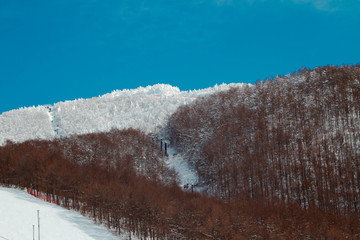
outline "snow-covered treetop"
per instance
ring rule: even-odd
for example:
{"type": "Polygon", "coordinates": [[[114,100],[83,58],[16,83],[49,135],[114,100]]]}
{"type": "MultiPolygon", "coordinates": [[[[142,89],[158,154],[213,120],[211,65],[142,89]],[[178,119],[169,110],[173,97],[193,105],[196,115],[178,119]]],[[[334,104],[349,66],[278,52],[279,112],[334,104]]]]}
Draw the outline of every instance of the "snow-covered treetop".
{"type": "Polygon", "coordinates": [[[15,142],[22,142],[31,139],[52,139],[56,137],[65,137],[74,134],[80,134],[109,131],[113,128],[123,129],[130,128],[139,129],[148,133],[153,133],[158,131],[165,123],[170,115],[181,105],[190,103],[196,99],[219,91],[226,90],[232,87],[240,87],[244,85],[240,83],[224,84],[213,86],[215,87],[200,90],[182,91],[177,87],[166,84],[160,84],[129,90],[116,90],[110,93],[97,97],[55,103],[54,105],[23,108],[6,112],[0,115],[0,145],[4,145],[8,139],[15,142]]]}

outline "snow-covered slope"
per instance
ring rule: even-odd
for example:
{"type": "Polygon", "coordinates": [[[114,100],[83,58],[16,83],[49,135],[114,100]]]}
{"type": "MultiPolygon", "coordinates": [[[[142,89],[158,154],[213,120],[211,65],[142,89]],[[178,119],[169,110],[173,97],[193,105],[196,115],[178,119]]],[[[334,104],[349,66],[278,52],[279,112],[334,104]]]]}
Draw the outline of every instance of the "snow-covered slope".
{"type": "MultiPolygon", "coordinates": [[[[128,233],[123,236],[115,236],[104,226],[96,225],[89,219],[76,212],[68,210],[36,198],[30,195],[25,191],[17,189],[5,188],[0,186],[0,239],[16,240],[33,239],[33,224],[35,227],[35,239],[38,239],[38,229],[37,210],[40,210],[40,239],[63,240],[103,240],[128,239],[128,233]]],[[[132,236],[132,239],[137,239],[136,237],[132,236]]]]}
{"type": "Polygon", "coordinates": [[[30,139],[52,139],[55,137],[61,137],[68,136],[72,134],[82,134],[96,132],[108,131],[112,128],[125,129],[130,127],[143,130],[148,133],[153,132],[157,132],[160,127],[163,126],[167,119],[180,105],[189,103],[200,97],[223,90],[227,90],[231,87],[238,87],[244,84],[224,84],[202,90],[186,91],[180,91],[179,88],[164,84],[158,84],[153,86],[141,87],[131,90],[117,90],[105,95],[88,99],[79,99],[72,101],[59,102],[51,106],[43,106],[24,108],[7,112],[0,115],[0,145],[4,145],[7,140],[17,142],[21,142],[30,139]]]}
{"type": "Polygon", "coordinates": [[[177,172],[179,179],[179,185],[182,187],[188,187],[195,186],[199,181],[196,171],[190,167],[188,163],[183,158],[183,157],[172,148],[168,148],[168,157],[165,158],[165,164],[166,162],[168,168],[173,169],[177,172]]]}
{"type": "Polygon", "coordinates": [[[6,140],[10,140],[20,142],[30,139],[38,138],[41,139],[50,139],[54,137],[55,133],[53,130],[49,116],[48,109],[42,105],[38,107],[22,108],[17,110],[13,110],[8,112],[3,113],[0,117],[0,145],[4,144],[6,140]]]}

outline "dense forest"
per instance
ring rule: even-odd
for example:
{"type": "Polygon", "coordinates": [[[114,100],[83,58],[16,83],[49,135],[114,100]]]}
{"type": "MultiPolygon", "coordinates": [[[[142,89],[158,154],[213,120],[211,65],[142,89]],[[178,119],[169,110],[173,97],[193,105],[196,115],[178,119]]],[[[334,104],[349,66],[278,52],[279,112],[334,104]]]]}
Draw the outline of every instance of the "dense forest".
{"type": "Polygon", "coordinates": [[[329,239],[360,238],[360,65],[356,66],[324,67],[311,70],[306,69],[290,75],[277,77],[254,85],[236,88],[199,99],[190,104],[180,107],[170,118],[163,132],[177,150],[198,173],[203,193],[185,191],[178,186],[176,173],[166,168],[164,161],[165,156],[151,137],[138,130],[113,130],[109,132],[73,136],[51,141],[33,140],[22,143],[7,142],[0,150],[0,184],[7,186],[15,186],[40,192],[67,208],[76,210],[119,232],[128,231],[143,239],[329,239]]]}
{"type": "Polygon", "coordinates": [[[237,198],[268,200],[294,201],[304,208],[315,207],[327,212],[345,214],[360,213],[359,197],[360,177],[360,67],[345,66],[341,68],[335,67],[316,68],[312,71],[305,69],[298,73],[258,83],[253,86],[223,92],[182,107],[170,118],[168,129],[169,137],[179,150],[198,171],[202,184],[208,187],[208,193],[216,195],[222,199],[237,198]]]}

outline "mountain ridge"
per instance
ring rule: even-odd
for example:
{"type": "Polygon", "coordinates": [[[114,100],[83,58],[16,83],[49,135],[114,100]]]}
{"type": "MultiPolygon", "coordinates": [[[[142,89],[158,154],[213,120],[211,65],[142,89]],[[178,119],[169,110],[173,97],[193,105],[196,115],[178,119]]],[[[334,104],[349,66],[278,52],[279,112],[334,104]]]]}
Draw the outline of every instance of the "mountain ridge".
{"type": "Polygon", "coordinates": [[[199,90],[183,91],[176,87],[166,84],[161,84],[133,89],[115,90],[109,93],[96,97],[85,99],[81,98],[73,100],[58,102],[51,105],[43,105],[21,108],[2,113],[0,116],[0,145],[4,145],[6,141],[21,142],[32,139],[44,139],[49,140],[69,136],[73,134],[83,134],[108,131],[112,128],[124,129],[129,128],[139,129],[147,133],[157,132],[161,126],[165,124],[167,118],[176,110],[178,106],[189,103],[199,98],[219,91],[226,90],[232,87],[240,87],[246,85],[242,83],[226,84],[216,85],[213,87],[199,90]]]}

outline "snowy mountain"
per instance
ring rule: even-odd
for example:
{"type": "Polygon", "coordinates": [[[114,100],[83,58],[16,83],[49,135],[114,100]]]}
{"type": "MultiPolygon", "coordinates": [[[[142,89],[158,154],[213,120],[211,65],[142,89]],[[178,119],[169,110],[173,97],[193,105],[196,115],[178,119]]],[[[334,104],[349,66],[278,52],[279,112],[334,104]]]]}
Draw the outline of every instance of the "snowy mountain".
{"type": "MultiPolygon", "coordinates": [[[[168,85],[158,85],[130,90],[117,91],[95,98],[57,103],[53,105],[16,110],[0,115],[0,134],[3,145],[8,139],[17,142],[35,138],[47,139],[60,138],[55,141],[44,141],[34,140],[21,143],[9,143],[0,147],[0,183],[6,186],[16,186],[20,188],[30,188],[64,207],[73,209],[119,233],[132,233],[142,239],[358,239],[360,235],[359,215],[360,163],[360,107],[359,66],[328,66],[312,70],[304,69],[299,72],[261,82],[251,86],[229,89],[232,85],[224,85],[204,90],[184,92],[168,85]]],[[[0,215],[9,220],[0,220],[0,238],[8,239],[16,234],[16,228],[9,231],[1,231],[2,226],[13,226],[18,220],[33,226],[35,221],[19,220],[17,214],[9,216],[7,210],[13,208],[8,202],[27,207],[27,203],[7,199],[9,190],[0,192],[0,215]]],[[[96,238],[106,239],[106,235],[95,233],[96,238]]],[[[44,218],[51,213],[49,209],[44,211],[44,218]]],[[[86,233],[90,228],[80,226],[86,233]]],[[[24,210],[12,210],[16,213],[24,210]]]]}
{"type": "Polygon", "coordinates": [[[163,84],[158,84],[153,86],[141,87],[131,90],[117,90],[101,96],[88,99],[79,99],[71,101],[60,102],[53,105],[23,108],[2,113],[0,116],[0,145],[4,145],[8,139],[14,142],[21,142],[31,139],[52,139],[58,137],[65,137],[74,134],[81,134],[108,131],[113,128],[123,129],[130,128],[140,129],[146,133],[157,132],[163,126],[170,115],[180,106],[191,102],[198,98],[233,87],[243,86],[245,84],[224,84],[201,90],[187,91],[180,91],[179,88],[163,84]]]}
{"type": "MultiPolygon", "coordinates": [[[[32,139],[48,139],[61,138],[76,134],[82,134],[109,131],[113,128],[121,129],[134,128],[139,129],[147,133],[156,133],[165,125],[170,115],[176,111],[179,106],[189,103],[204,96],[234,87],[244,86],[241,84],[225,84],[202,90],[186,91],[181,91],[177,88],[169,85],[158,84],[153,86],[141,87],[131,90],[114,91],[111,93],[89,99],[81,99],[56,103],[51,105],[23,108],[6,112],[0,115],[0,146],[5,144],[8,140],[19,143],[32,139]]],[[[36,210],[40,210],[43,228],[40,235],[47,239],[119,239],[119,236],[114,236],[105,227],[97,226],[90,220],[74,211],[70,211],[50,203],[35,198],[24,191],[0,187],[0,213],[2,217],[0,221],[0,239],[22,239],[31,238],[34,224],[36,235],[37,227],[36,210]]],[[[165,158],[165,164],[170,168],[175,169],[179,176],[181,185],[197,183],[197,176],[182,159],[180,155],[175,154],[174,150],[169,148],[169,158],[165,158]]],[[[128,239],[128,233],[124,233],[123,239],[128,239]]]]}

